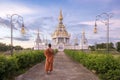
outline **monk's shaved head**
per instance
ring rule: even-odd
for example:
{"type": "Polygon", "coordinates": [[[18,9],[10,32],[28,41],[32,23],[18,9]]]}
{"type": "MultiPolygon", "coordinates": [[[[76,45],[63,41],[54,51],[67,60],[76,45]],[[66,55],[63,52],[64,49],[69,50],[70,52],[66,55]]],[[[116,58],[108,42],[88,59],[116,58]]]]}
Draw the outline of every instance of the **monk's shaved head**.
{"type": "Polygon", "coordinates": [[[51,47],[51,44],[49,42],[48,47],[51,47]]]}

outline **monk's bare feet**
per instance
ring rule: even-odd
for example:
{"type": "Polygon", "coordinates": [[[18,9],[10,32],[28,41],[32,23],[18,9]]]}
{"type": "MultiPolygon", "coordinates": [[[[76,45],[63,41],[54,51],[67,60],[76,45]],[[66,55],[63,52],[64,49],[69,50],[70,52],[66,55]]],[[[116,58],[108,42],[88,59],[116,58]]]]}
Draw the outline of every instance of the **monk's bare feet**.
{"type": "Polygon", "coordinates": [[[53,71],[49,71],[50,75],[52,72],[53,71]]]}
{"type": "Polygon", "coordinates": [[[46,72],[47,76],[49,74],[47,70],[46,72]]]}
{"type": "Polygon", "coordinates": [[[49,72],[51,73],[53,71],[50,70],[49,72]]]}

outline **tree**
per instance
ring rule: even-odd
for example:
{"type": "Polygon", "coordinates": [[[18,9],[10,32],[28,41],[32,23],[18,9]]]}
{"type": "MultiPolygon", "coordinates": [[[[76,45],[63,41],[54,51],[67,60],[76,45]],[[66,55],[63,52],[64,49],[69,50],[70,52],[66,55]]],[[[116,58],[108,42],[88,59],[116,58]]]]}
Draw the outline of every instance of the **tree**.
{"type": "Polygon", "coordinates": [[[114,49],[114,45],[111,41],[109,44],[109,47],[110,49],[114,49]]]}
{"type": "MultiPolygon", "coordinates": [[[[3,43],[0,43],[0,51],[6,51],[11,50],[11,45],[7,45],[3,43]]],[[[20,46],[15,46],[14,49],[17,50],[21,50],[24,49],[20,46]]]]}
{"type": "Polygon", "coordinates": [[[0,43],[0,51],[6,51],[7,49],[7,48],[6,44],[2,43],[0,43]]]}
{"type": "Polygon", "coordinates": [[[20,46],[15,46],[14,49],[17,50],[21,50],[24,49],[20,46]]]}
{"type": "MultiPolygon", "coordinates": [[[[96,44],[98,50],[99,49],[106,49],[106,43],[99,43],[101,44],[96,44]]],[[[109,44],[109,49],[114,49],[114,45],[111,41],[109,44]]]]}
{"type": "Polygon", "coordinates": [[[99,43],[101,44],[96,44],[98,50],[99,49],[105,49],[106,47],[106,43],[99,43]]]}
{"type": "Polygon", "coordinates": [[[116,45],[117,52],[118,50],[120,53],[120,42],[117,42],[116,45]]]}
{"type": "Polygon", "coordinates": [[[89,48],[91,51],[95,51],[95,46],[89,46],[89,48]]]}

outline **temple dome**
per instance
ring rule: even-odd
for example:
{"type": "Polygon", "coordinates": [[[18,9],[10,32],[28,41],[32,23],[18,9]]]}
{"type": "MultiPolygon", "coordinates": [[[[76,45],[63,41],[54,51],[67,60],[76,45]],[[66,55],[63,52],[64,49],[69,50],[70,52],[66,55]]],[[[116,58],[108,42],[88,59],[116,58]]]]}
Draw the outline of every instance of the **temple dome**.
{"type": "Polygon", "coordinates": [[[64,24],[63,26],[62,24],[63,28],[61,27],[57,27],[57,28],[53,34],[52,33],[52,38],[61,37],[68,37],[66,38],[70,37],[70,36],[66,30],[64,26],[64,24]]]}
{"type": "Polygon", "coordinates": [[[59,23],[55,31],[52,35],[52,38],[63,37],[69,38],[70,36],[67,31],[65,27],[62,22],[63,18],[62,14],[62,10],[60,10],[59,21],[59,23]]]}

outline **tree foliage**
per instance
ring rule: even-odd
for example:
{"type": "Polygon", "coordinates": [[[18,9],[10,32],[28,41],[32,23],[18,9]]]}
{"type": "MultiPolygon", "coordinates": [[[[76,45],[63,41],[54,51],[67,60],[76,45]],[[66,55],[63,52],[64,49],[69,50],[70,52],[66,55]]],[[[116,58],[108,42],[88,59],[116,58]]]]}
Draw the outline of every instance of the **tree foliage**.
{"type": "MultiPolygon", "coordinates": [[[[96,49],[106,49],[106,45],[108,44],[104,43],[99,43],[101,44],[96,44],[92,46],[89,46],[89,48],[93,51],[96,49]]],[[[111,41],[108,45],[109,47],[109,49],[115,49],[114,45],[111,41]]]]}
{"type": "Polygon", "coordinates": [[[120,53],[120,42],[117,42],[116,45],[117,52],[118,50],[120,53]]]}
{"type": "MultiPolygon", "coordinates": [[[[105,43],[99,43],[101,44],[96,44],[96,48],[99,49],[105,49],[107,44],[105,43]]],[[[114,45],[111,41],[108,45],[109,47],[109,49],[114,49],[114,45]]]]}
{"type": "MultiPolygon", "coordinates": [[[[0,43],[0,51],[6,51],[11,50],[11,45],[7,45],[3,43],[0,43]]],[[[21,50],[24,49],[20,46],[14,46],[12,47],[16,50],[21,50]]]]}

